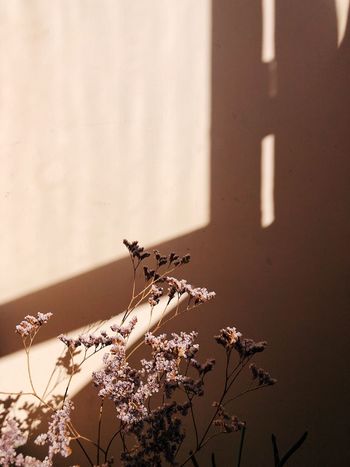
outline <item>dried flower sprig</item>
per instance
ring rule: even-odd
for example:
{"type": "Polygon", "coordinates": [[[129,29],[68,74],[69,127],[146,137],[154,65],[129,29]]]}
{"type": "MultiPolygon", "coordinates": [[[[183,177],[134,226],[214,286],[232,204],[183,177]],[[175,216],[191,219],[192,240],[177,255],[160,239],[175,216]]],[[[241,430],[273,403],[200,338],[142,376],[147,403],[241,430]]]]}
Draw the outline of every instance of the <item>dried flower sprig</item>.
{"type": "Polygon", "coordinates": [[[245,430],[246,423],[228,412],[227,406],[235,399],[251,391],[273,385],[276,381],[268,372],[251,364],[250,369],[255,386],[231,397],[233,385],[251,359],[266,348],[266,342],[244,338],[235,327],[225,327],[215,338],[216,342],[224,348],[226,361],[223,389],[218,401],[213,404],[214,412],[203,430],[196,415],[196,398],[205,396],[205,380],[215,367],[215,359],[209,358],[203,363],[196,359],[200,347],[196,342],[197,335],[194,331],[187,333],[156,334],[163,325],[172,319],[213,299],[216,293],[202,287],[194,287],[184,279],[179,279],[173,276],[174,271],[190,262],[190,255],[180,256],[173,252],[165,256],[157,250],[148,252],[136,242],[123,241],[129,252],[133,270],[133,281],[131,299],[121,322],[111,325],[109,332],[101,328],[101,322],[95,331],[82,334],[75,338],[62,334],[58,337],[65,346],[71,360],[68,366],[68,381],[63,395],[51,398],[49,387],[52,376],[42,397],[36,392],[31,375],[29,354],[33,341],[38,331],[52,317],[51,313],[39,313],[35,316],[28,315],[16,328],[16,332],[21,335],[27,356],[28,373],[32,389],[30,394],[40,401],[40,407],[51,414],[47,431],[36,438],[35,443],[48,446],[48,452],[43,461],[17,453],[17,449],[26,443],[27,437],[15,419],[6,417],[2,428],[0,442],[0,465],[47,467],[54,465],[55,456],[67,457],[71,454],[73,440],[79,445],[89,465],[97,467],[110,467],[113,461],[108,453],[118,436],[121,442],[120,460],[123,467],[140,466],[148,467],[179,463],[178,459],[182,456],[181,467],[191,461],[196,463],[195,456],[214,436],[245,430]],[[68,398],[70,385],[75,374],[82,369],[86,360],[101,350],[105,350],[102,368],[93,372],[92,379],[101,401],[97,443],[78,433],[71,419],[73,404],[68,398]],[[135,328],[137,321],[136,317],[132,317],[133,310],[143,302],[149,302],[151,318],[153,308],[161,303],[161,297],[167,297],[166,304],[159,320],[149,330],[142,341],[131,350],[128,349],[129,338],[135,328]],[[114,417],[119,421],[119,428],[111,437],[106,447],[101,446],[101,424],[105,399],[110,399],[115,405],[114,417]],[[189,416],[195,439],[195,444],[190,454],[186,455],[181,448],[185,437],[184,420],[189,416]],[[130,355],[143,344],[150,351],[150,357],[141,359],[137,368],[130,364],[130,355]],[[145,285],[138,292],[136,271],[142,262],[145,285]],[[172,300],[176,302],[167,319],[163,319],[172,300]],[[78,365],[73,359],[81,349],[83,357],[78,365]],[[92,461],[91,449],[96,450],[96,463],[92,461]],[[145,265],[147,259],[152,260],[153,264],[145,265]],[[102,454],[105,462],[99,462],[102,454]]]}
{"type": "Polygon", "coordinates": [[[52,416],[49,425],[47,433],[40,434],[34,442],[38,445],[42,445],[49,444],[48,459],[52,462],[54,455],[59,454],[63,457],[68,457],[71,453],[70,443],[72,439],[71,431],[69,427],[71,420],[70,416],[74,406],[72,402],[66,399],[61,409],[55,411],[52,416]]]}
{"type": "Polygon", "coordinates": [[[33,338],[38,331],[42,325],[46,324],[53,315],[51,312],[43,313],[39,312],[36,317],[28,314],[20,324],[16,326],[16,332],[21,335],[24,340],[28,337],[33,338]]]}

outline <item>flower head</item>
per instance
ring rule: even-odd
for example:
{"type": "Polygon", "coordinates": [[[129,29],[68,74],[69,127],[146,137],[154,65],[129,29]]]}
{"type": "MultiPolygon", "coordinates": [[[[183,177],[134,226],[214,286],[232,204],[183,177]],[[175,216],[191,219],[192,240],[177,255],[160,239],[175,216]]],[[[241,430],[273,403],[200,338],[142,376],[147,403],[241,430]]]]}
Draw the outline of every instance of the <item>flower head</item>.
{"type": "Polygon", "coordinates": [[[18,325],[16,327],[16,332],[24,338],[31,336],[33,337],[42,325],[46,324],[53,315],[51,312],[46,313],[46,314],[38,312],[36,317],[31,315],[27,315],[23,321],[18,325]]]}
{"type": "Polygon", "coordinates": [[[39,445],[49,444],[49,450],[48,457],[51,462],[54,455],[59,454],[64,457],[68,457],[71,453],[71,449],[69,445],[71,440],[71,434],[68,426],[71,420],[70,416],[71,412],[74,408],[73,404],[70,400],[66,400],[63,404],[62,408],[56,411],[52,416],[49,425],[47,433],[40,434],[34,442],[39,445]]]}

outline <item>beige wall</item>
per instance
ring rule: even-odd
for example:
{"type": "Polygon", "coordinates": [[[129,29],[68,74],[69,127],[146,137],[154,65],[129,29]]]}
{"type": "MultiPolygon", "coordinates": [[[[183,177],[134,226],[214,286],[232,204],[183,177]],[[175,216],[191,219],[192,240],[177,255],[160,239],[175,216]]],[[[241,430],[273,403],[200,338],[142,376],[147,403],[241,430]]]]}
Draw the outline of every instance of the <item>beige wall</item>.
{"type": "MultiPolygon", "coordinates": [[[[9,97],[1,112],[4,131],[6,166],[12,164],[2,183],[12,183],[1,199],[7,226],[2,232],[6,265],[1,272],[10,289],[0,310],[5,334],[1,348],[4,357],[20,349],[11,333],[14,325],[25,313],[52,310],[57,314],[54,323],[44,331],[38,341],[44,342],[63,330],[76,329],[93,320],[117,314],[128,299],[127,261],[119,248],[119,239],[129,236],[166,251],[174,249],[184,253],[190,250],[194,259],[186,276],[196,284],[205,285],[217,291],[217,300],[175,325],[179,328],[199,330],[204,356],[219,353],[211,347],[211,336],[223,325],[235,325],[249,337],[267,339],[270,347],[258,361],[280,381],[276,387],[241,400],[233,410],[248,423],[244,466],[272,466],[271,431],[277,434],[283,451],[304,431],[309,429],[309,438],[290,466],[346,466],[350,460],[347,444],[349,380],[347,366],[349,291],[349,130],[349,28],[346,1],[322,0],[283,2],[217,0],[210,9],[208,3],[186,2],[139,2],[61,2],[2,2],[2,20],[7,28],[4,36],[17,55],[6,54],[1,57],[9,97]],[[271,182],[262,177],[262,142],[272,134],[274,143],[269,150],[274,163],[267,171],[271,182]],[[273,216],[262,226],[262,190],[264,183],[269,183],[266,199],[273,203],[273,216]],[[266,31],[266,4],[274,6],[273,30],[266,31]],[[60,56],[60,79],[54,71],[60,56]],[[154,178],[160,165],[164,179],[154,178]],[[26,134],[25,143],[16,144],[20,135],[26,134]],[[45,29],[42,23],[51,25],[51,36],[45,29]],[[206,130],[211,123],[210,146],[206,130]],[[36,31],[29,41],[27,29],[36,31]],[[129,182],[135,166],[140,168],[129,182]],[[168,33],[168,42],[159,41],[168,33]],[[176,170],[169,181],[169,170],[176,170]]],[[[238,439],[229,437],[217,442],[218,465],[233,465],[238,439]]],[[[75,399],[82,408],[95,399],[94,391],[87,386],[75,399]]],[[[214,400],[219,380],[216,376],[207,393],[214,400]]],[[[94,434],[89,418],[82,416],[81,423],[94,434]]],[[[210,450],[199,460],[207,466],[210,450]]],[[[207,412],[200,406],[203,419],[207,412]]]]}
{"type": "Polygon", "coordinates": [[[152,1],[152,8],[147,1],[6,1],[0,1],[0,30],[3,53],[0,60],[1,110],[0,120],[1,176],[0,216],[5,222],[1,235],[0,251],[3,271],[0,289],[1,303],[120,258],[125,254],[121,239],[138,237],[147,245],[175,237],[207,224],[209,219],[209,144],[211,14],[208,0],[204,0],[199,10],[185,1],[152,1]]]}

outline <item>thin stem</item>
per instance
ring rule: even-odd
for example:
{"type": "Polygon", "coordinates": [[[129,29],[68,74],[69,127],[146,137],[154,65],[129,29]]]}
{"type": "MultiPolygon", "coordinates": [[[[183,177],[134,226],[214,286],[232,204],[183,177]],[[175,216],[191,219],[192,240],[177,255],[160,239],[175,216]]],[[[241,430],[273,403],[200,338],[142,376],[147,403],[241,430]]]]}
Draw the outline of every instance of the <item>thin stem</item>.
{"type": "Polygon", "coordinates": [[[114,439],[117,437],[120,432],[122,428],[121,425],[119,429],[117,432],[115,432],[108,444],[105,452],[105,461],[107,461],[107,458],[108,452],[114,439]]]}
{"type": "Polygon", "coordinates": [[[126,445],[125,440],[124,434],[121,429],[120,432],[119,432],[123,447],[123,451],[124,453],[128,450],[127,449],[126,445]]]}
{"type": "Polygon", "coordinates": [[[195,454],[202,448],[210,441],[214,438],[224,433],[220,432],[219,432],[214,434],[208,438],[203,442],[202,446],[195,450],[193,454],[190,454],[180,466],[181,467],[182,467],[186,464],[191,460],[191,456],[194,454],[195,454]]]}
{"type": "Polygon", "coordinates": [[[127,308],[126,311],[129,309],[135,297],[136,283],[136,274],[137,266],[135,269],[134,261],[132,256],[130,252],[129,254],[132,262],[133,270],[133,282],[131,298],[127,308]]]}
{"type": "Polygon", "coordinates": [[[179,452],[185,438],[186,437],[182,437],[182,438],[177,448],[176,452],[174,456],[174,460],[176,458],[179,452]]]}
{"type": "MultiPolygon", "coordinates": [[[[245,360],[241,360],[240,363],[241,367],[237,369],[239,370],[238,371],[234,376],[227,387],[227,392],[229,391],[232,385],[238,377],[239,376],[241,372],[244,368],[249,362],[252,358],[252,356],[250,356],[245,360]]],[[[232,376],[232,373],[231,374],[232,376]]]]}
{"type": "Polygon", "coordinates": [[[93,467],[94,464],[93,463],[87,452],[82,444],[78,438],[75,439],[75,440],[78,444],[84,453],[90,465],[93,467]]]}
{"type": "Polygon", "coordinates": [[[105,347],[100,347],[99,349],[95,349],[90,355],[87,355],[87,349],[85,349],[84,354],[84,356],[82,360],[76,368],[73,366],[72,372],[69,378],[69,380],[67,384],[63,401],[64,402],[68,394],[68,391],[72,380],[74,375],[75,375],[84,363],[90,358],[95,355],[105,347]]]}
{"type": "Polygon", "coordinates": [[[29,347],[26,347],[25,342],[24,344],[24,348],[26,353],[27,369],[30,385],[33,392],[33,395],[44,405],[52,410],[54,409],[51,406],[45,402],[45,400],[40,397],[35,389],[33,382],[31,371],[30,358],[30,351],[33,340],[35,336],[35,334],[31,340],[29,347]]]}
{"type": "MultiPolygon", "coordinates": [[[[69,347],[68,349],[70,356],[71,361],[72,369],[65,391],[63,399],[63,403],[64,403],[68,394],[69,387],[71,383],[73,377],[76,372],[75,370],[74,361],[74,356],[69,347]]],[[[84,360],[86,356],[87,352],[86,349],[84,355],[81,365],[84,360]]]]}
{"type": "Polygon", "coordinates": [[[169,299],[165,307],[164,308],[160,318],[158,322],[157,326],[160,326],[163,318],[170,302],[169,299]]]}
{"type": "Polygon", "coordinates": [[[30,350],[30,346],[29,349],[25,348],[27,364],[27,368],[30,385],[32,389],[33,393],[37,394],[37,393],[34,387],[31,371],[30,360],[29,354],[30,350]]]}
{"type": "Polygon", "coordinates": [[[198,435],[198,431],[196,422],[193,408],[192,399],[189,397],[188,392],[185,388],[186,395],[190,404],[190,408],[191,416],[193,423],[195,433],[196,443],[196,449],[197,449],[199,444],[198,443],[199,439],[198,435]]]}
{"type": "Polygon", "coordinates": [[[49,387],[55,373],[56,373],[57,369],[57,365],[55,363],[54,369],[52,371],[48,380],[42,396],[43,400],[44,399],[48,392],[49,387]]]}
{"type": "Polygon", "coordinates": [[[243,450],[243,446],[244,442],[246,428],[245,425],[244,425],[241,430],[241,436],[239,449],[238,458],[237,467],[240,467],[241,463],[242,454],[243,450]]]}
{"type": "Polygon", "coordinates": [[[240,397],[250,392],[251,392],[270,386],[266,384],[264,385],[256,386],[256,387],[245,390],[238,394],[234,397],[226,401],[223,405],[226,405],[240,397]]]}
{"type": "MultiPolygon", "coordinates": [[[[152,332],[156,332],[177,316],[179,316],[187,311],[191,310],[200,305],[195,305],[190,308],[187,308],[176,315],[174,314],[169,318],[166,320],[161,324],[158,322],[155,326],[152,332]]],[[[136,346],[132,348],[132,349],[127,356],[127,360],[130,358],[133,353],[141,347],[144,343],[144,341],[140,341],[136,346]]]]}
{"type": "Polygon", "coordinates": [[[125,311],[122,321],[123,324],[127,318],[130,314],[147,296],[150,292],[152,287],[156,281],[158,281],[163,278],[176,269],[176,268],[181,265],[178,265],[166,271],[162,274],[160,276],[155,282],[154,278],[147,286],[136,295],[135,295],[133,300],[129,304],[126,310],[125,311]],[[136,303],[132,305],[132,302],[140,297],[141,295],[141,297],[136,303]]]}
{"type": "Polygon", "coordinates": [[[195,457],[195,452],[194,454],[191,450],[190,455],[191,456],[190,459],[191,460],[193,465],[195,466],[193,467],[199,467],[199,465],[195,457]]]}
{"type": "Polygon", "coordinates": [[[98,428],[97,447],[97,465],[99,465],[100,451],[100,444],[101,432],[102,420],[103,408],[104,400],[102,399],[100,407],[99,418],[98,428]]]}
{"type": "Polygon", "coordinates": [[[230,360],[231,353],[226,353],[226,358],[225,375],[226,375],[224,384],[224,388],[218,404],[217,408],[214,413],[199,443],[199,448],[202,447],[202,444],[211,427],[214,420],[219,410],[221,404],[225,396],[227,391],[228,379],[227,377],[230,360]]]}
{"type": "MultiPolygon", "coordinates": [[[[218,404],[217,408],[214,413],[199,443],[197,443],[197,447],[194,454],[204,447],[212,438],[222,433],[217,433],[205,439],[212,425],[226,395],[230,389],[232,385],[251,358],[252,357],[247,357],[246,361],[241,359],[231,372],[229,374],[229,367],[230,363],[231,351],[226,353],[225,379],[223,391],[218,404]]],[[[192,457],[188,457],[182,466],[186,464],[192,457]]]]}

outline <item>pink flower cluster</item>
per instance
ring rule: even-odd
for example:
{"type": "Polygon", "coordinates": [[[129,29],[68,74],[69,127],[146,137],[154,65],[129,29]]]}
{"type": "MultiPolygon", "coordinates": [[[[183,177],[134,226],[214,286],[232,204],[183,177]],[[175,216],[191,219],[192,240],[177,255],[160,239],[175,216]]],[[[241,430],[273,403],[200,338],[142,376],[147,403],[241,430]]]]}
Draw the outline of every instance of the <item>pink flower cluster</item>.
{"type": "Polygon", "coordinates": [[[42,325],[46,324],[53,314],[49,312],[45,314],[39,312],[36,317],[28,314],[20,324],[16,326],[16,332],[24,338],[29,336],[33,336],[39,329],[42,325]]]}
{"type": "Polygon", "coordinates": [[[4,467],[9,467],[12,465],[19,467],[51,467],[52,463],[47,457],[42,461],[30,456],[23,456],[23,454],[17,454],[16,449],[19,447],[24,445],[27,441],[27,436],[21,430],[18,421],[13,418],[7,418],[4,423],[1,429],[0,446],[0,465],[4,467]]]}
{"type": "Polygon", "coordinates": [[[17,454],[16,453],[16,448],[26,444],[27,438],[22,432],[17,421],[12,418],[8,418],[3,425],[1,429],[0,448],[0,464],[5,467],[11,464],[15,463],[17,454]]]}
{"type": "Polygon", "coordinates": [[[104,398],[110,398],[115,404],[117,417],[124,422],[130,424],[137,422],[145,418],[149,413],[147,402],[152,395],[160,391],[164,384],[171,381],[181,382],[186,378],[178,371],[182,359],[190,360],[198,350],[198,345],[193,343],[197,334],[193,332],[188,334],[183,332],[179,335],[174,333],[169,341],[164,333],[157,337],[150,333],[146,334],[144,342],[152,347],[152,360],[141,360],[141,369],[135,369],[131,367],[126,358],[126,344],[122,342],[113,345],[108,353],[103,356],[104,368],[93,373],[93,382],[99,389],[99,397],[104,398]]]}
{"type": "Polygon", "coordinates": [[[62,408],[54,412],[51,418],[47,432],[38,436],[34,442],[38,445],[42,445],[49,444],[48,460],[52,461],[54,455],[59,454],[64,457],[68,457],[71,453],[71,449],[69,445],[71,440],[71,434],[68,425],[71,420],[70,416],[71,412],[74,408],[73,402],[66,400],[63,404],[62,408]]]}
{"type": "Polygon", "coordinates": [[[103,358],[104,366],[102,370],[94,372],[92,375],[93,382],[99,389],[98,395],[102,398],[109,398],[115,403],[116,413],[117,417],[124,422],[129,423],[142,419],[147,413],[147,409],[145,405],[145,401],[148,396],[153,393],[155,389],[145,385],[142,380],[143,372],[133,369],[126,360],[125,344],[120,343],[113,345],[109,353],[105,354],[103,358]]]}
{"type": "Polygon", "coordinates": [[[189,333],[181,332],[180,335],[173,333],[171,334],[172,338],[168,340],[166,334],[155,336],[150,332],[145,335],[145,344],[150,346],[152,350],[152,361],[141,360],[142,367],[144,367],[148,374],[165,374],[165,381],[180,381],[184,378],[179,372],[179,368],[181,359],[191,360],[199,349],[199,344],[194,344],[194,340],[197,336],[196,332],[193,331],[189,333]]]}
{"type": "Polygon", "coordinates": [[[194,304],[201,304],[207,302],[215,297],[216,295],[214,291],[209,292],[206,288],[197,287],[197,288],[194,287],[185,280],[184,279],[180,280],[176,279],[177,278],[167,276],[164,280],[169,285],[168,294],[170,301],[177,293],[179,297],[185,293],[187,293],[190,297],[190,299],[194,299],[194,304]]]}
{"type": "Polygon", "coordinates": [[[116,344],[125,340],[130,334],[134,328],[137,322],[137,318],[135,317],[130,320],[127,326],[114,325],[110,326],[111,330],[117,334],[109,336],[105,330],[101,330],[99,334],[91,334],[87,333],[79,336],[75,339],[62,334],[57,337],[68,347],[75,348],[83,346],[87,349],[91,347],[100,348],[116,344]]]}

